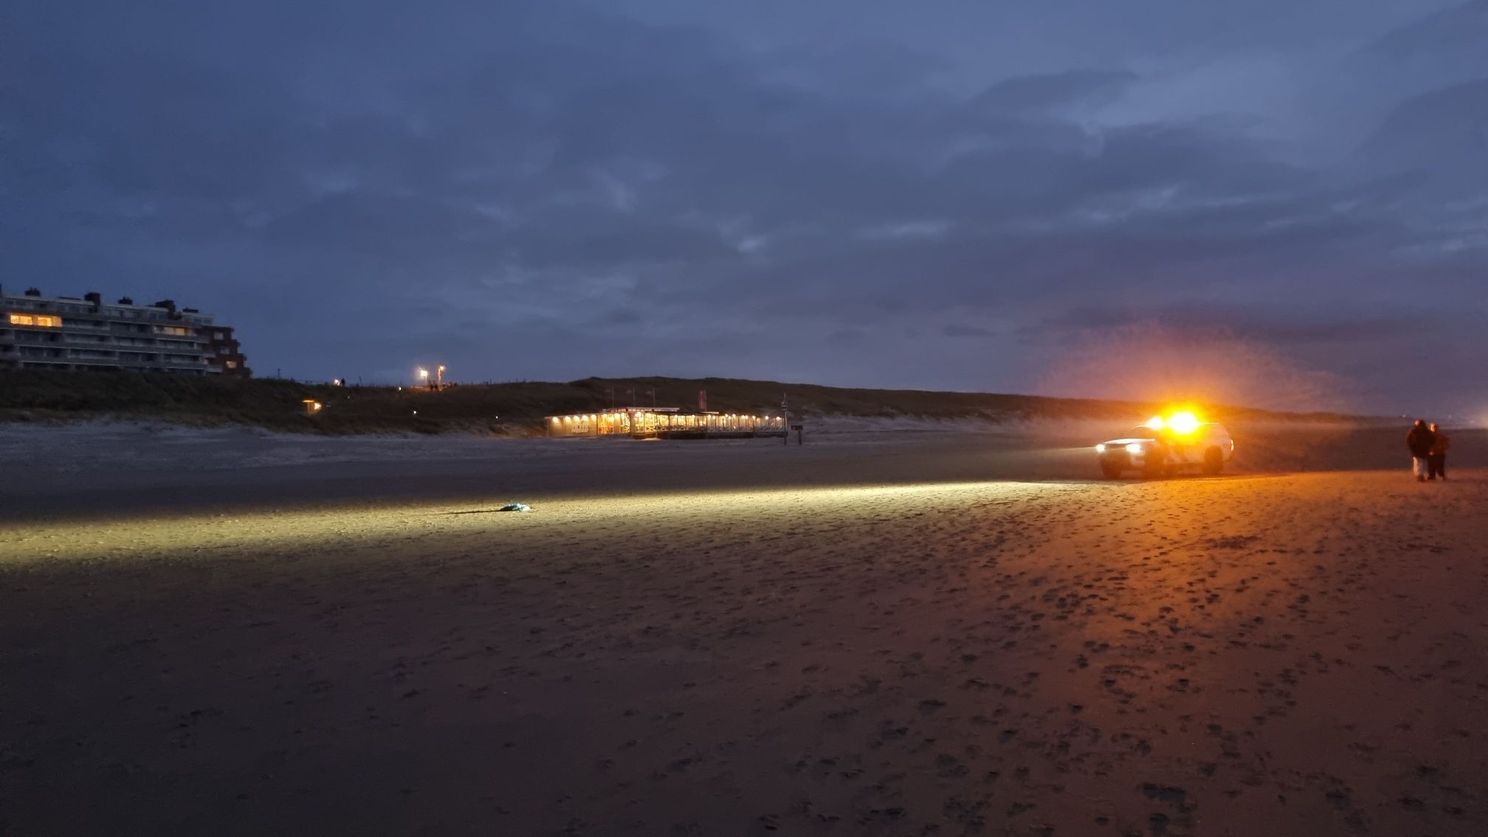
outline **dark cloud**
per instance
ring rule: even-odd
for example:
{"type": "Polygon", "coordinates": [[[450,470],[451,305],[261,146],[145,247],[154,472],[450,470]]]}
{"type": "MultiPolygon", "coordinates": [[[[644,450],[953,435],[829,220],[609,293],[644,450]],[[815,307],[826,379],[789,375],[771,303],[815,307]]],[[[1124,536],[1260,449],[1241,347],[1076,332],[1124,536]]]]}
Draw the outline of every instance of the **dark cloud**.
{"type": "Polygon", "coordinates": [[[1360,49],[1358,53],[1358,68],[1372,74],[1387,71],[1398,78],[1402,73],[1415,78],[1423,77],[1440,85],[1488,73],[1488,54],[1483,47],[1488,40],[1488,0],[1472,0],[1458,5],[1450,5],[1390,30],[1360,49]]]}
{"type": "Polygon", "coordinates": [[[945,336],[950,337],[975,338],[986,338],[995,336],[994,332],[989,329],[977,326],[957,325],[953,324],[943,327],[940,332],[945,336]]]}
{"type": "Polygon", "coordinates": [[[1452,400],[1409,374],[1422,351],[1463,380],[1488,354],[1459,342],[1482,326],[1481,268],[1488,259],[1484,52],[1472,47],[1488,4],[1284,4],[1229,9],[1157,0],[1114,6],[1070,0],[1024,8],[956,1],[939,14],[878,1],[728,6],[653,0],[484,3],[467,0],[233,4],[183,1],[143,4],[18,2],[12,18],[27,35],[0,61],[0,264],[9,283],[187,299],[238,324],[259,369],[310,376],[393,377],[436,356],[471,378],[573,378],[593,374],[735,374],[866,385],[1050,390],[1050,347],[1150,327],[1179,342],[1221,333],[1340,384],[1298,390],[1370,406],[1405,398],[1452,400]]]}
{"type": "Polygon", "coordinates": [[[1405,173],[1420,175],[1421,181],[1470,195],[1479,195],[1488,178],[1488,77],[1438,89],[1409,98],[1392,109],[1377,130],[1370,135],[1360,149],[1359,168],[1384,174],[1405,173]]]}
{"type": "Polygon", "coordinates": [[[1116,99],[1124,88],[1138,78],[1134,73],[1085,69],[1077,69],[1063,72],[1009,78],[999,81],[974,98],[971,103],[974,108],[1000,112],[1045,114],[1067,108],[1105,104],[1116,99]]]}
{"type": "Polygon", "coordinates": [[[1268,306],[1210,303],[1195,301],[1107,307],[1085,306],[1072,308],[1026,329],[1024,333],[1030,341],[1045,343],[1062,339],[1072,333],[1118,330],[1139,325],[1152,325],[1170,334],[1198,338],[1215,334],[1231,335],[1288,350],[1308,344],[1360,344],[1406,337],[1415,332],[1411,324],[1430,315],[1426,308],[1368,312],[1347,310],[1346,304],[1330,310],[1310,306],[1300,309],[1283,305],[1268,306]]]}

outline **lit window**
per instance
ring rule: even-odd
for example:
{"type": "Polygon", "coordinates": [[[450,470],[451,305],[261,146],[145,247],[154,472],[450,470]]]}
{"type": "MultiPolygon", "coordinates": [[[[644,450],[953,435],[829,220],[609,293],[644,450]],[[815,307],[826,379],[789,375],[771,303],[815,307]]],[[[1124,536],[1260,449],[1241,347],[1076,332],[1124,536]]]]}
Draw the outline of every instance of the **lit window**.
{"type": "Polygon", "coordinates": [[[60,317],[51,315],[34,314],[23,314],[11,313],[8,320],[11,325],[57,328],[62,327],[62,321],[60,317]]]}

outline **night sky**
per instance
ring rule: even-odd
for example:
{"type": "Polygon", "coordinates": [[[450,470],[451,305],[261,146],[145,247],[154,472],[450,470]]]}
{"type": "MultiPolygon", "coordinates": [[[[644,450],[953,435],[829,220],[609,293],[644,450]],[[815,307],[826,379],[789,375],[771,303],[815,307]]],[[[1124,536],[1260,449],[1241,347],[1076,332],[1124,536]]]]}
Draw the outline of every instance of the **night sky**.
{"type": "Polygon", "coordinates": [[[1488,2],[1255,0],[1228,4],[1172,0],[905,3],[900,0],[690,0],[103,2],[8,1],[0,27],[0,284],[61,294],[176,298],[236,326],[257,373],[402,383],[418,363],[446,362],[456,380],[570,379],[592,375],[738,376],[832,384],[1131,397],[1189,394],[1275,407],[1488,414],[1488,31],[1488,2]]]}

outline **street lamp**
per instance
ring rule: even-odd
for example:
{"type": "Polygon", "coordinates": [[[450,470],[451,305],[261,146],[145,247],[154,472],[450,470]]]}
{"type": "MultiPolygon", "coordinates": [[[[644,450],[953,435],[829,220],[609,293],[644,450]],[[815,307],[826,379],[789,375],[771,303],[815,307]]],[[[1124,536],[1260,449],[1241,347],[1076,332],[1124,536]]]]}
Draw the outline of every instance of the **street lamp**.
{"type": "Polygon", "coordinates": [[[417,375],[420,380],[421,385],[426,385],[429,377],[429,373],[427,369],[421,367],[417,369],[417,375]]]}
{"type": "Polygon", "coordinates": [[[436,388],[442,390],[442,380],[446,367],[442,364],[437,367],[437,379],[436,377],[437,384],[436,388]]]}

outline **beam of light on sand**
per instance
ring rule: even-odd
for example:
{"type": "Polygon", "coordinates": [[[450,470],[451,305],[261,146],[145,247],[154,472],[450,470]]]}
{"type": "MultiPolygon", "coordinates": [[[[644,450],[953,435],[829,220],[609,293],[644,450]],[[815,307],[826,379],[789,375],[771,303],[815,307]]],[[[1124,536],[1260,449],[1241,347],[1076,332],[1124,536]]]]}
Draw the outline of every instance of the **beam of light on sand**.
{"type": "Polygon", "coordinates": [[[379,542],[404,542],[452,536],[492,534],[529,527],[570,526],[580,535],[585,527],[633,518],[660,520],[684,518],[745,524],[764,516],[829,514],[836,509],[888,498],[901,502],[906,513],[925,507],[972,507],[984,502],[1009,503],[1078,489],[1077,485],[999,481],[897,485],[655,493],[641,495],[556,498],[535,502],[531,513],[496,513],[505,500],[482,497],[459,503],[446,502],[372,506],[357,505],[233,514],[216,512],[184,515],[127,517],[86,522],[44,523],[24,527],[0,544],[0,565],[16,565],[54,560],[103,560],[147,554],[182,559],[212,556],[213,552],[252,547],[281,551],[302,551],[344,543],[365,546],[379,542]]]}

